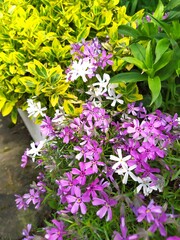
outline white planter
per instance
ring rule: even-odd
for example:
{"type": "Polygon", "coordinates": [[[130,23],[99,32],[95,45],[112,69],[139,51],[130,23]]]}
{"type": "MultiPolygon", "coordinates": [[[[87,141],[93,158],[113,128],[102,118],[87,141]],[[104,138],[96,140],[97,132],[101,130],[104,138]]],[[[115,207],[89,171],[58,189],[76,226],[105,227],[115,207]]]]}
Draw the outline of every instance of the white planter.
{"type": "Polygon", "coordinates": [[[44,139],[46,138],[41,134],[40,129],[40,125],[36,124],[29,118],[27,112],[25,111],[20,110],[22,109],[18,109],[18,112],[22,119],[30,134],[32,138],[35,142],[38,142],[44,139]]]}

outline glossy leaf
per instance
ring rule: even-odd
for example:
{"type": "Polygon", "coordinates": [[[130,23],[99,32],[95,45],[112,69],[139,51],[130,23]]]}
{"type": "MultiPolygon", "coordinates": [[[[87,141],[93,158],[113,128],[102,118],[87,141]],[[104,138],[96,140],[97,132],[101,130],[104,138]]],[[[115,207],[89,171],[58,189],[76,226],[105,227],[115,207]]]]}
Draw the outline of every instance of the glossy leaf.
{"type": "Polygon", "coordinates": [[[138,72],[127,72],[125,73],[121,73],[114,76],[110,79],[110,83],[117,83],[122,82],[126,83],[135,82],[145,81],[147,80],[147,76],[146,74],[142,74],[138,72]]]}
{"type": "Polygon", "coordinates": [[[169,40],[165,38],[166,39],[160,39],[157,43],[155,50],[155,56],[156,54],[155,63],[158,62],[161,57],[168,49],[170,44],[169,40]]]}
{"type": "Polygon", "coordinates": [[[149,76],[148,80],[148,84],[149,88],[151,91],[152,98],[150,106],[151,105],[152,105],[158,97],[160,93],[161,89],[161,81],[159,77],[157,76],[153,78],[150,78],[149,76]]]}

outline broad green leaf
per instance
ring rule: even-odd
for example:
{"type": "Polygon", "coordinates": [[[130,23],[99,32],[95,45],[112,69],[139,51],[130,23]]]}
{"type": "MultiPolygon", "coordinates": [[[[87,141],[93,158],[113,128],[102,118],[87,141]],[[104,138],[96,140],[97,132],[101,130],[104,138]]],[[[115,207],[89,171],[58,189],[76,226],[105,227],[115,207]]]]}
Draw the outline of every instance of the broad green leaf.
{"type": "Polygon", "coordinates": [[[131,63],[138,67],[139,68],[143,70],[147,68],[146,67],[144,63],[138,59],[137,58],[129,57],[126,57],[122,58],[122,59],[129,63],[131,63]]]}
{"type": "Polygon", "coordinates": [[[147,79],[147,75],[145,74],[141,74],[138,72],[134,72],[130,71],[132,72],[121,73],[114,76],[110,79],[110,83],[117,83],[122,82],[126,83],[135,82],[146,81],[147,79]]]}
{"type": "Polygon", "coordinates": [[[12,111],[15,104],[15,103],[11,101],[7,101],[4,105],[1,112],[2,112],[2,115],[3,117],[6,116],[12,111]]]}
{"type": "Polygon", "coordinates": [[[90,27],[86,26],[86,28],[85,26],[79,34],[78,34],[77,38],[77,42],[79,42],[83,40],[81,39],[86,39],[89,34],[90,30],[90,27]]]}
{"type": "Polygon", "coordinates": [[[149,41],[146,48],[145,63],[147,67],[148,68],[152,68],[153,62],[153,57],[152,48],[151,41],[149,41]]]}
{"type": "Polygon", "coordinates": [[[156,54],[155,63],[158,62],[161,57],[166,51],[169,47],[170,43],[168,39],[164,38],[166,39],[160,39],[157,43],[155,50],[155,56],[156,54]]]}
{"type": "Polygon", "coordinates": [[[161,81],[159,77],[157,76],[153,78],[148,77],[148,84],[149,88],[151,91],[152,99],[150,105],[152,105],[156,100],[159,96],[161,89],[161,81]]]}
{"type": "Polygon", "coordinates": [[[173,52],[172,50],[165,52],[161,57],[158,62],[156,62],[153,66],[154,72],[156,72],[164,67],[171,61],[173,52]]]}
{"type": "Polygon", "coordinates": [[[165,11],[170,10],[178,6],[180,6],[180,1],[178,0],[173,0],[169,1],[169,2],[166,7],[165,9],[167,10],[165,11]]]}
{"type": "Polygon", "coordinates": [[[137,29],[135,29],[127,25],[120,25],[118,29],[119,34],[122,34],[126,36],[130,36],[134,38],[136,38],[140,36],[140,35],[137,29]]]}
{"type": "Polygon", "coordinates": [[[152,22],[156,23],[155,24],[163,29],[169,37],[171,37],[170,34],[170,29],[169,24],[166,23],[155,18],[152,14],[148,13],[148,15],[150,15],[152,22]]]}
{"type": "Polygon", "coordinates": [[[162,2],[160,1],[162,0],[159,0],[158,3],[157,7],[153,15],[155,18],[161,20],[164,13],[164,6],[162,2]]]}
{"type": "Polygon", "coordinates": [[[131,51],[133,55],[133,56],[143,62],[145,61],[145,54],[146,50],[145,49],[141,44],[135,43],[131,45],[130,46],[131,51]]]}

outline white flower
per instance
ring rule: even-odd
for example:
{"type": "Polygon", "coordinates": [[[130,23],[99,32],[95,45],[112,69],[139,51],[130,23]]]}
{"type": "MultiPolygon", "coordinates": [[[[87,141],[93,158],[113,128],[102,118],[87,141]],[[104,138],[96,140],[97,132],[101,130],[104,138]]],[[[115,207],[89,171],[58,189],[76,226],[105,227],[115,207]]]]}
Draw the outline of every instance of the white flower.
{"type": "Polygon", "coordinates": [[[121,94],[116,95],[115,92],[112,92],[112,96],[107,96],[106,99],[112,100],[111,106],[114,107],[115,106],[117,102],[121,104],[125,103],[124,102],[122,99],[118,99],[123,95],[121,94]]]}
{"type": "Polygon", "coordinates": [[[52,122],[57,123],[60,125],[65,125],[63,124],[66,119],[65,115],[66,117],[66,115],[64,111],[63,107],[61,107],[55,111],[54,118],[53,117],[52,122]]]}
{"type": "Polygon", "coordinates": [[[122,155],[122,151],[121,149],[117,149],[118,157],[113,155],[110,155],[110,159],[114,161],[117,161],[117,163],[115,163],[112,167],[112,169],[116,170],[114,169],[116,169],[121,165],[123,167],[127,167],[127,165],[126,161],[130,159],[131,157],[131,155],[129,155],[123,158],[122,155]]]}
{"type": "Polygon", "coordinates": [[[90,75],[89,76],[93,75],[93,72],[94,66],[91,62],[89,58],[83,58],[85,59],[81,59],[78,61],[73,61],[71,68],[71,70],[67,73],[66,80],[69,81],[69,80],[72,81],[76,80],[78,77],[82,77],[83,81],[86,82],[87,82],[87,80],[86,75],[90,75]]]}
{"type": "Polygon", "coordinates": [[[28,105],[27,109],[26,109],[28,113],[28,117],[32,117],[31,116],[35,118],[39,115],[43,116],[43,118],[46,114],[42,112],[47,110],[47,108],[45,107],[42,108],[41,106],[41,102],[36,102],[32,100],[34,99],[27,99],[27,103],[28,105]]]}
{"type": "Polygon", "coordinates": [[[118,84],[109,83],[108,86],[108,94],[109,96],[113,96],[113,95],[115,91],[114,91],[116,87],[117,89],[118,85],[118,84]]]}
{"type": "Polygon", "coordinates": [[[136,191],[138,194],[143,187],[143,190],[144,196],[148,196],[153,190],[153,188],[149,185],[153,182],[152,181],[150,177],[142,178],[142,180],[139,176],[138,179],[138,183],[140,183],[138,187],[137,186],[136,191]]]}
{"type": "Polygon", "coordinates": [[[29,157],[31,157],[33,162],[35,161],[35,157],[38,156],[42,155],[40,153],[40,152],[42,148],[43,147],[46,140],[41,140],[38,145],[34,143],[34,142],[30,144],[31,148],[32,149],[27,150],[27,152],[26,152],[29,157]]]}
{"type": "Polygon", "coordinates": [[[127,184],[128,179],[129,175],[134,181],[138,181],[138,177],[134,175],[135,174],[131,171],[134,170],[137,166],[138,165],[134,165],[129,167],[128,166],[124,166],[121,168],[116,170],[115,172],[119,174],[119,175],[123,175],[124,176],[122,182],[123,184],[127,184]]]}
{"type": "Polygon", "coordinates": [[[99,88],[100,93],[101,91],[101,95],[105,93],[106,91],[107,93],[107,87],[109,83],[110,77],[108,74],[104,73],[103,76],[103,78],[100,78],[102,77],[98,74],[96,74],[96,77],[99,82],[98,82],[91,84],[95,87],[98,86],[99,88]]]}
{"type": "Polygon", "coordinates": [[[102,92],[100,91],[103,89],[97,88],[92,87],[94,86],[89,86],[88,85],[89,89],[86,93],[91,96],[89,99],[89,101],[91,101],[95,98],[98,98],[100,101],[101,99],[102,92]]]}

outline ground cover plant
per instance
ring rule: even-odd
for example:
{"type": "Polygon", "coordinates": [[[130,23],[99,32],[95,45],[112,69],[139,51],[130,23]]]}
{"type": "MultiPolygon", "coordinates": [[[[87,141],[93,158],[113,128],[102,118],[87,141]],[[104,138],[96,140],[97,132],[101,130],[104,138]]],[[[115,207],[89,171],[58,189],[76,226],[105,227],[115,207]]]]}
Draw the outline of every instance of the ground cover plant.
{"type": "MultiPolygon", "coordinates": [[[[49,205],[52,211],[44,227],[41,231],[45,239],[159,239],[176,239],[178,235],[179,200],[178,202],[179,189],[178,174],[179,176],[178,162],[179,132],[178,113],[172,116],[157,109],[155,112],[149,113],[142,103],[127,103],[127,96],[119,92],[126,84],[111,84],[110,75],[104,72],[104,68],[112,65],[112,55],[107,55],[98,39],[95,38],[89,41],[83,41],[72,45],[73,60],[66,71],[66,79],[73,83],[79,93],[79,99],[84,100],[81,114],[73,119],[71,114],[65,113],[62,107],[58,110],[53,118],[45,115],[44,110],[35,106],[32,98],[31,106],[27,109],[30,115],[35,116],[43,113],[44,118],[41,125],[41,130],[46,139],[38,143],[32,143],[30,148],[26,150],[22,158],[22,167],[25,168],[31,158],[39,170],[37,181],[33,183],[29,192],[21,196],[16,194],[16,202],[18,209],[27,209],[31,203],[38,209],[42,204],[49,205]],[[127,107],[123,111],[119,111],[125,102],[127,107]]],[[[31,239],[30,230],[31,224],[23,231],[24,239],[31,239]]],[[[73,111],[73,107],[69,106],[70,111],[73,111]]]]}
{"type": "Polygon", "coordinates": [[[1,51],[0,56],[1,67],[0,88],[0,110],[4,116],[11,113],[12,121],[16,123],[17,107],[27,110],[29,117],[41,124],[41,130],[46,139],[36,143],[32,142],[22,157],[22,169],[31,161],[40,173],[32,184],[28,193],[22,195],[16,194],[16,205],[19,210],[25,210],[32,204],[37,210],[42,206],[49,206],[50,212],[43,226],[37,228],[29,223],[22,233],[24,239],[33,239],[35,235],[41,235],[43,239],[161,239],[174,240],[179,239],[179,146],[179,75],[180,57],[179,40],[179,14],[180,2],[175,0],[154,2],[149,9],[145,1],[83,1],[22,1],[13,1],[7,0],[0,4],[1,29],[0,42],[1,51]]]}

